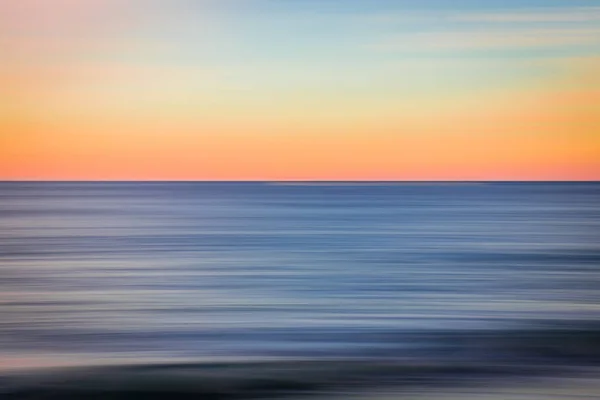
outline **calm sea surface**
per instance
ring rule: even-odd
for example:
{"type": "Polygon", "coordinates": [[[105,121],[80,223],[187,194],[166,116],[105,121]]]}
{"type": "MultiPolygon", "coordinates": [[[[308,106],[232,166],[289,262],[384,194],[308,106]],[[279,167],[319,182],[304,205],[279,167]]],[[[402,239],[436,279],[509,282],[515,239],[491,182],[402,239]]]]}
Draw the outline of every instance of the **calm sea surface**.
{"type": "Polygon", "coordinates": [[[600,183],[326,184],[214,183],[6,183],[0,183],[0,357],[3,368],[81,362],[90,363],[155,360],[223,360],[256,358],[409,357],[440,355],[448,347],[433,344],[452,332],[498,332],[523,326],[569,325],[600,321],[600,183]]]}

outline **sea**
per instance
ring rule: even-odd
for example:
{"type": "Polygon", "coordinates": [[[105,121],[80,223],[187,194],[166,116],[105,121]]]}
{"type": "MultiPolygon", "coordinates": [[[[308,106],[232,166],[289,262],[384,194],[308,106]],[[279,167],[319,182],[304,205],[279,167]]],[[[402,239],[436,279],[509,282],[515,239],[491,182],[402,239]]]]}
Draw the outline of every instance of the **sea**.
{"type": "Polygon", "coordinates": [[[470,182],[0,182],[0,394],[19,399],[35,393],[56,394],[57,398],[84,398],[91,393],[136,398],[236,398],[359,392],[375,387],[427,385],[460,381],[469,382],[493,376],[535,376],[591,368],[600,363],[600,182],[470,182]],[[33,379],[33,370],[47,378],[33,379]]]}

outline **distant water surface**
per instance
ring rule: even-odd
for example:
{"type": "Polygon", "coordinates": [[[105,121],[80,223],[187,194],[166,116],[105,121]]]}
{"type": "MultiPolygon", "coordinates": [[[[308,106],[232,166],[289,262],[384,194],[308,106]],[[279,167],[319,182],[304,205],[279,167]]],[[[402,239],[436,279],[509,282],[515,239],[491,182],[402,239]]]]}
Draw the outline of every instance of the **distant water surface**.
{"type": "Polygon", "coordinates": [[[473,338],[528,326],[568,326],[600,320],[600,183],[522,183],[412,184],[387,183],[353,184],[209,183],[177,182],[65,183],[0,182],[0,357],[3,368],[80,362],[89,364],[108,362],[284,358],[371,357],[445,357],[452,353],[439,341],[455,332],[472,332],[473,338]]]}

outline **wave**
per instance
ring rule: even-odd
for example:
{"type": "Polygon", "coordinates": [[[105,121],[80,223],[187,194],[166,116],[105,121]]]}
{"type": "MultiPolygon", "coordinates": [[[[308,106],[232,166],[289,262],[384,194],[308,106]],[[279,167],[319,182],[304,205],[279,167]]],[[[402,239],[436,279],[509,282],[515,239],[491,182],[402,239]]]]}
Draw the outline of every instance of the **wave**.
{"type": "Polygon", "coordinates": [[[313,394],[340,391],[357,391],[368,387],[384,385],[405,385],[450,382],[473,377],[492,376],[508,372],[508,370],[495,367],[445,365],[357,360],[296,360],[292,361],[269,361],[249,363],[225,363],[167,364],[97,367],[70,369],[4,379],[4,386],[0,394],[2,398],[20,400],[41,398],[47,400],[84,399],[186,399],[190,398],[211,399],[242,399],[280,397],[299,394],[313,394]]]}
{"type": "Polygon", "coordinates": [[[376,352],[370,351],[345,357],[329,358],[321,357],[256,361],[147,364],[79,367],[5,374],[0,377],[0,398],[14,400],[37,399],[53,400],[88,399],[207,399],[218,400],[282,397],[294,394],[310,394],[340,391],[346,392],[385,385],[399,386],[467,382],[474,379],[499,377],[509,375],[529,375],[539,373],[554,373],[568,367],[595,366],[600,363],[600,324],[582,326],[552,324],[529,329],[516,329],[508,331],[413,332],[407,336],[419,350],[407,351],[406,345],[396,351],[376,352]]]}

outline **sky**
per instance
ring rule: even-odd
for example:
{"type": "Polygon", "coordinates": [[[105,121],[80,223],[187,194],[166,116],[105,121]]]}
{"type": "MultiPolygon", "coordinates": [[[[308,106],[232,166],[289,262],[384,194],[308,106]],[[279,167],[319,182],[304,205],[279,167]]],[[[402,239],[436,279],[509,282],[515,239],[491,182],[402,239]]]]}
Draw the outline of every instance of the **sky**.
{"type": "Polygon", "coordinates": [[[0,180],[600,180],[600,0],[41,0],[4,0],[0,2],[0,180]]]}

